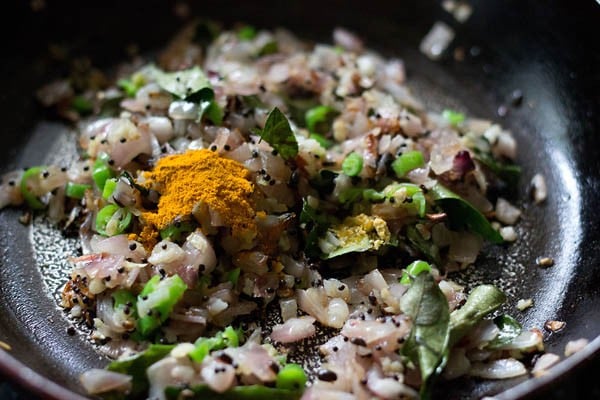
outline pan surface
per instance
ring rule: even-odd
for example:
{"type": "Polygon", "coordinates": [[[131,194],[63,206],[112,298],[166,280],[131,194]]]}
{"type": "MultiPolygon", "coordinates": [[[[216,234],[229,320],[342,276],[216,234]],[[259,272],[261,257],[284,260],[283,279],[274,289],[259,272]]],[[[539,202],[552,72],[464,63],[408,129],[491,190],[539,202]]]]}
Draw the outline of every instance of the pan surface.
{"type": "MultiPolygon", "coordinates": [[[[516,245],[489,248],[478,260],[478,267],[453,278],[470,284],[483,281],[495,283],[509,294],[506,311],[518,317],[525,327],[542,329],[546,320],[566,320],[566,329],[555,334],[545,333],[547,351],[562,355],[567,341],[584,337],[590,340],[589,347],[561,362],[543,377],[525,381],[455,381],[438,390],[437,398],[474,398],[501,393],[498,398],[513,399],[557,392],[557,378],[568,373],[580,374],[588,359],[600,357],[600,218],[596,210],[600,193],[600,48],[595,31],[600,20],[600,7],[593,1],[581,2],[575,10],[565,2],[486,1],[472,2],[475,12],[465,24],[459,24],[435,2],[294,2],[202,2],[191,7],[193,15],[215,18],[228,24],[242,20],[260,27],[286,27],[302,37],[327,41],[334,26],[346,26],[362,36],[369,47],[404,59],[414,93],[434,109],[453,107],[473,115],[495,120],[512,130],[517,138],[523,174],[519,190],[513,199],[524,207],[524,218],[518,226],[520,241],[516,245]],[[466,54],[461,63],[450,57],[434,64],[418,52],[418,43],[436,20],[444,20],[458,32],[452,47],[461,47],[466,54]],[[529,201],[528,182],[537,171],[546,177],[550,196],[544,204],[536,207],[529,201]],[[532,297],[536,306],[521,314],[514,308],[518,299],[532,297]],[[556,265],[546,270],[535,267],[537,256],[553,256],[556,265]],[[520,89],[525,97],[520,107],[510,105],[511,93],[520,89]],[[499,117],[497,111],[500,106],[508,108],[507,116],[499,117]]],[[[38,87],[67,71],[68,63],[48,57],[55,45],[68,50],[69,57],[88,56],[97,67],[107,69],[126,59],[126,47],[135,43],[144,54],[161,47],[183,22],[173,14],[173,2],[106,2],[90,5],[62,2],[33,13],[27,1],[4,13],[16,21],[17,29],[3,35],[5,55],[1,67],[0,115],[4,116],[0,150],[0,172],[59,159],[68,152],[69,128],[59,122],[47,120],[31,96],[38,87]]],[[[19,210],[0,211],[0,339],[13,347],[9,354],[0,351],[0,370],[12,380],[45,397],[61,399],[76,398],[82,393],[76,377],[88,368],[105,366],[107,360],[96,353],[84,335],[69,336],[66,332],[71,323],[56,305],[56,292],[66,275],[64,259],[76,245],[40,223],[25,227],[18,222],[19,210]]]]}

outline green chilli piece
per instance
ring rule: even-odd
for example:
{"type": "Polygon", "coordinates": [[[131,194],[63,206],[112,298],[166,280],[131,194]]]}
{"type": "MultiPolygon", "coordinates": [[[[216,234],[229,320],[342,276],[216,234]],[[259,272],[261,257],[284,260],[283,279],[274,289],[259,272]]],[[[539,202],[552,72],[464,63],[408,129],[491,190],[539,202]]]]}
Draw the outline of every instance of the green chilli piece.
{"type": "Polygon", "coordinates": [[[117,86],[123,90],[128,97],[135,97],[139,89],[146,84],[146,79],[142,73],[137,72],[132,75],[130,79],[123,78],[117,81],[117,86]]]}
{"type": "Polygon", "coordinates": [[[402,154],[392,162],[391,166],[394,172],[398,178],[403,178],[409,172],[424,165],[424,161],[423,154],[419,151],[410,151],[402,154]]]}
{"type": "Polygon", "coordinates": [[[36,210],[40,210],[45,208],[46,206],[36,195],[32,193],[30,188],[28,184],[30,180],[35,179],[39,179],[40,175],[45,167],[40,166],[36,166],[30,168],[25,171],[21,179],[20,187],[22,195],[27,204],[31,209],[36,210]]]}
{"type": "Polygon", "coordinates": [[[399,282],[404,285],[410,285],[412,281],[412,277],[417,276],[421,273],[426,271],[427,272],[431,272],[431,266],[426,262],[421,260],[417,260],[409,264],[406,268],[404,272],[403,270],[402,276],[399,282]]]}
{"type": "Polygon", "coordinates": [[[462,113],[449,109],[445,109],[442,113],[442,117],[452,125],[455,126],[461,123],[465,120],[465,115],[462,113]]]}
{"type": "Polygon", "coordinates": [[[253,26],[247,25],[242,27],[238,30],[237,35],[240,40],[248,41],[253,39],[255,38],[257,34],[256,30],[253,26]]]}
{"type": "Polygon", "coordinates": [[[316,140],[323,148],[328,149],[332,147],[333,146],[333,142],[322,135],[318,133],[310,133],[309,138],[312,139],[316,140]]]}
{"type": "Polygon", "coordinates": [[[92,177],[95,183],[100,190],[103,191],[106,181],[111,178],[115,177],[115,175],[108,163],[110,159],[109,155],[105,153],[100,153],[94,163],[92,173],[92,177]]]}
{"type": "Polygon", "coordinates": [[[132,214],[125,209],[113,204],[108,204],[99,211],[96,217],[96,231],[101,234],[107,236],[113,236],[124,232],[132,221],[132,214]]]}
{"type": "Polygon", "coordinates": [[[330,130],[330,126],[333,119],[339,112],[331,107],[329,106],[321,105],[310,109],[306,111],[305,116],[305,120],[307,129],[311,132],[323,134],[328,132],[330,130]]]}
{"type": "Polygon", "coordinates": [[[351,177],[359,175],[362,170],[363,166],[363,157],[357,153],[353,152],[348,154],[342,163],[342,169],[343,173],[351,177]]]}
{"type": "Polygon", "coordinates": [[[239,280],[241,269],[238,267],[226,273],[226,280],[232,283],[234,286],[237,285],[238,280],[239,280]]]}
{"type": "Polygon", "coordinates": [[[306,385],[307,379],[306,374],[304,370],[300,365],[296,364],[290,363],[281,368],[277,375],[276,380],[275,387],[279,389],[293,390],[297,390],[302,389],[306,385]]]}
{"type": "Polygon", "coordinates": [[[415,184],[409,183],[399,183],[391,186],[391,190],[387,190],[387,198],[389,199],[393,198],[395,193],[399,190],[404,189],[406,192],[406,197],[412,199],[410,203],[406,204],[407,207],[410,207],[416,211],[418,216],[422,218],[425,216],[427,203],[426,199],[421,188],[415,184]]]}
{"type": "Polygon", "coordinates": [[[72,99],[71,104],[72,108],[80,114],[88,114],[92,112],[93,110],[93,103],[85,97],[83,96],[77,96],[72,99]]]}
{"type": "Polygon", "coordinates": [[[67,182],[65,189],[65,195],[68,197],[77,199],[81,199],[84,197],[86,189],[87,190],[91,190],[92,186],[88,184],[79,184],[71,182],[67,182]]]}
{"type": "Polygon", "coordinates": [[[212,351],[227,348],[238,347],[240,344],[242,333],[230,326],[227,326],[222,332],[218,332],[215,336],[210,338],[204,337],[198,338],[195,343],[196,348],[187,355],[195,362],[201,363],[206,356],[212,351]]]}
{"type": "Polygon", "coordinates": [[[171,313],[174,307],[182,297],[187,288],[186,283],[177,275],[162,279],[159,275],[154,275],[146,284],[137,298],[137,311],[140,318],[137,326],[138,330],[142,336],[147,337],[159,328],[164,323],[171,313]]]}
{"type": "Polygon", "coordinates": [[[127,306],[131,307],[136,305],[137,300],[134,294],[129,291],[125,289],[119,289],[114,291],[111,296],[113,300],[113,305],[115,309],[116,309],[122,306],[127,306]]]}
{"type": "Polygon", "coordinates": [[[429,190],[435,202],[447,215],[449,224],[451,229],[466,229],[479,235],[484,239],[496,244],[500,244],[504,242],[502,237],[497,230],[492,227],[490,223],[484,215],[472,205],[461,197],[442,185],[438,183],[429,190]]]}
{"type": "Polygon", "coordinates": [[[183,240],[187,235],[189,233],[195,230],[196,226],[197,225],[190,221],[184,221],[180,222],[176,222],[168,226],[159,232],[162,240],[169,239],[176,242],[183,240]]]}
{"type": "Polygon", "coordinates": [[[116,188],[118,183],[118,179],[114,178],[110,178],[105,181],[105,184],[102,193],[102,197],[105,199],[109,199],[112,195],[114,192],[116,188]]]}

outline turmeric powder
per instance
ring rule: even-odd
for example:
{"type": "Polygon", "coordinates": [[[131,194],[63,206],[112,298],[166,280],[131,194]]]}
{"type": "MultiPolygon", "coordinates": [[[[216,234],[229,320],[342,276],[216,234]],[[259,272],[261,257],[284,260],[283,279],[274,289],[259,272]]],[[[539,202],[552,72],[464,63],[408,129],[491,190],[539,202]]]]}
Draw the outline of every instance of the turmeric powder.
{"type": "Polygon", "coordinates": [[[233,236],[239,236],[256,233],[255,212],[250,199],[254,185],[247,179],[249,172],[243,165],[235,161],[221,157],[216,153],[205,149],[200,150],[190,150],[185,153],[168,156],[159,160],[152,171],[144,173],[145,182],[144,186],[158,191],[160,195],[157,212],[147,211],[142,214],[143,222],[154,229],[144,229],[140,235],[142,241],[156,241],[156,229],[160,230],[165,228],[178,218],[185,218],[191,214],[195,206],[200,202],[206,204],[210,210],[218,214],[226,226],[231,227],[233,236]]]}

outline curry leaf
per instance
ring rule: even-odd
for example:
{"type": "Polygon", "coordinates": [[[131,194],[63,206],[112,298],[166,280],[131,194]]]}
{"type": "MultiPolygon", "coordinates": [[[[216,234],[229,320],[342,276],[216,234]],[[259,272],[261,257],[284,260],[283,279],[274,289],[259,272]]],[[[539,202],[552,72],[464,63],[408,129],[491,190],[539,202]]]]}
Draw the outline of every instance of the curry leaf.
{"type": "Polygon", "coordinates": [[[194,102],[205,101],[211,101],[214,97],[214,93],[208,79],[200,67],[196,66],[189,69],[175,72],[165,72],[154,66],[150,66],[146,72],[152,78],[153,78],[160,87],[179,98],[194,102]]]}
{"type": "Polygon", "coordinates": [[[450,320],[450,327],[451,331],[450,338],[450,345],[457,343],[464,335],[487,315],[491,313],[501,306],[506,300],[505,294],[493,285],[481,285],[474,288],[471,292],[465,304],[459,309],[451,313],[450,320]]]}
{"type": "Polygon", "coordinates": [[[516,186],[519,180],[521,173],[521,169],[518,165],[504,163],[496,160],[488,153],[481,152],[477,152],[475,158],[482,164],[512,188],[516,186]]]}
{"type": "Polygon", "coordinates": [[[321,252],[318,243],[319,238],[325,233],[331,224],[330,218],[325,214],[321,213],[316,209],[308,204],[308,202],[304,199],[302,210],[300,216],[300,222],[305,225],[306,236],[305,237],[305,252],[308,256],[317,257],[321,255],[321,252]]]}
{"type": "Polygon", "coordinates": [[[415,226],[409,225],[411,226],[407,226],[407,230],[406,232],[407,238],[414,247],[428,260],[433,263],[437,265],[441,265],[441,260],[438,246],[434,244],[431,240],[424,239],[415,226]]]}
{"type": "Polygon", "coordinates": [[[200,101],[200,108],[199,119],[201,120],[203,117],[210,120],[213,124],[217,125],[221,125],[223,121],[223,111],[216,101],[212,100],[208,101],[200,101]]]}
{"type": "Polygon", "coordinates": [[[499,329],[498,337],[497,335],[487,346],[487,348],[492,349],[496,349],[501,347],[512,342],[514,338],[520,335],[522,331],[522,327],[520,323],[510,316],[508,315],[502,315],[493,319],[495,324],[499,329]]]}
{"type": "Polygon", "coordinates": [[[410,336],[403,348],[402,352],[414,362],[418,363],[422,376],[421,398],[428,398],[432,381],[441,371],[446,363],[449,347],[450,317],[447,299],[437,285],[430,273],[423,272],[415,277],[411,286],[401,299],[400,304],[403,311],[412,318],[413,324],[410,336]]]}
{"type": "Polygon", "coordinates": [[[295,157],[298,152],[298,144],[291,128],[288,120],[284,114],[276,107],[269,113],[264,129],[256,129],[255,131],[260,137],[266,141],[286,160],[295,157]]]}
{"type": "Polygon", "coordinates": [[[503,239],[499,232],[494,229],[484,215],[465,200],[450,190],[438,183],[430,190],[437,205],[441,207],[446,212],[451,228],[456,229],[466,228],[471,231],[476,233],[485,239],[497,244],[503,243],[503,239]]]}
{"type": "Polygon", "coordinates": [[[143,352],[129,358],[111,362],[107,368],[110,371],[126,374],[132,376],[132,388],[130,394],[132,398],[140,397],[147,393],[149,386],[148,379],[146,373],[149,366],[167,356],[175,346],[171,345],[152,344],[143,352]]]}

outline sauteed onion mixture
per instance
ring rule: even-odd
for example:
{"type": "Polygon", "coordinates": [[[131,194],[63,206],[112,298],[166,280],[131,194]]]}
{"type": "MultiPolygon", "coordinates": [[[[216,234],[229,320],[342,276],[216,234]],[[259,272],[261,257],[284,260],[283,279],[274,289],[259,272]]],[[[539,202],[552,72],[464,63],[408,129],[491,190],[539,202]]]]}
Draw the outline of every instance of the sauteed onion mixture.
{"type": "Polygon", "coordinates": [[[495,123],[452,110],[427,110],[407,87],[403,60],[382,57],[345,29],[335,29],[332,44],[305,43],[284,30],[257,30],[249,26],[218,32],[212,23],[199,23],[184,29],[152,64],[133,63],[120,69],[116,80],[97,90],[76,91],[58,82],[40,91],[41,100],[77,123],[80,158],[69,166],[41,165],[3,175],[0,185],[0,207],[24,205],[29,212],[42,212],[61,229],[79,232],[82,252],[71,256],[72,272],[64,287],[61,304],[75,320],[87,324],[99,349],[114,360],[105,369],[85,372],[80,380],[87,392],[113,398],[371,399],[427,398],[435,381],[469,375],[497,380],[528,374],[526,356],[543,350],[541,331],[524,329],[513,317],[497,312],[507,297],[492,284],[466,288],[450,280],[451,273],[472,266],[485,243],[496,245],[518,240],[514,226],[521,212],[501,195],[517,181],[520,169],[513,164],[517,146],[512,134],[495,123]],[[306,349],[315,351],[318,363],[302,363],[306,349]]]}

